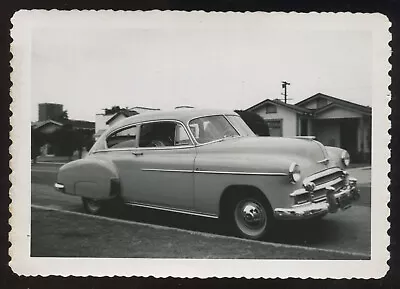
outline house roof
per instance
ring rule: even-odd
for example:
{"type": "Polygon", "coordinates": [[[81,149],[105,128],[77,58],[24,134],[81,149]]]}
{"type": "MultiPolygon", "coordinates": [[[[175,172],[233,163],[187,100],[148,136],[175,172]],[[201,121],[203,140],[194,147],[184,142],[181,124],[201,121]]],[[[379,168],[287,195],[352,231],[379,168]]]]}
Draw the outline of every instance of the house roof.
{"type": "Polygon", "coordinates": [[[305,108],[299,106],[286,103],[276,99],[274,100],[266,99],[246,109],[245,111],[252,111],[258,108],[268,104],[279,105],[295,111],[301,113],[308,114],[313,112],[309,109],[305,108]]]}
{"type": "Polygon", "coordinates": [[[73,128],[80,129],[95,129],[95,123],[90,121],[80,120],[69,120],[65,123],[67,123],[71,124],[73,128]]]}
{"type": "Polygon", "coordinates": [[[80,129],[93,129],[93,131],[95,127],[95,123],[93,122],[81,120],[65,120],[61,122],[52,120],[47,120],[45,121],[39,121],[32,124],[32,125],[34,129],[37,129],[49,124],[53,124],[58,126],[62,126],[66,124],[70,124],[73,128],[80,129]]]}
{"type": "Polygon", "coordinates": [[[332,103],[315,110],[315,115],[317,115],[323,112],[335,107],[339,107],[350,111],[354,111],[359,113],[368,115],[372,115],[372,110],[367,111],[354,108],[355,107],[345,106],[343,104],[339,103],[332,102],[332,103]]]}
{"type": "Polygon", "coordinates": [[[61,126],[64,125],[60,122],[59,122],[52,120],[44,120],[46,121],[41,121],[33,122],[32,125],[34,129],[39,129],[37,128],[43,127],[43,126],[51,123],[55,125],[61,126]]]}
{"type": "Polygon", "coordinates": [[[122,114],[123,115],[126,117],[129,117],[137,114],[139,113],[133,110],[130,110],[124,109],[115,114],[111,118],[106,121],[106,124],[108,124],[112,122],[114,120],[120,115],[122,114]]]}
{"type": "Polygon", "coordinates": [[[152,108],[140,106],[136,106],[130,109],[133,110],[138,109],[142,110],[157,111],[161,110],[157,108],[152,108]]]}
{"type": "MultiPolygon", "coordinates": [[[[359,111],[365,114],[372,114],[372,108],[368,106],[365,106],[348,101],[334,97],[320,93],[316,94],[297,103],[296,102],[296,106],[301,106],[301,107],[318,98],[323,98],[328,100],[332,102],[331,104],[336,104],[344,108],[347,108],[353,110],[359,111]]],[[[315,110],[316,112],[320,112],[321,110],[325,110],[328,105],[315,110]]]]}

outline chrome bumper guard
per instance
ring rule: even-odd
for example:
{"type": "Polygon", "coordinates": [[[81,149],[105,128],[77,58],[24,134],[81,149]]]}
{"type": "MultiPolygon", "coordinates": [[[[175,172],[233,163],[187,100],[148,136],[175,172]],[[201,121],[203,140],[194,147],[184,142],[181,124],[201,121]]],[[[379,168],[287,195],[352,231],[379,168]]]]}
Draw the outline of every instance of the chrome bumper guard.
{"type": "Polygon", "coordinates": [[[357,187],[356,180],[352,179],[352,183],[338,190],[332,187],[326,187],[326,199],[321,202],[314,202],[310,201],[306,203],[293,206],[289,208],[277,208],[274,210],[274,214],[277,219],[306,219],[311,218],[329,213],[336,213],[339,209],[344,210],[350,207],[352,202],[360,198],[359,191],[357,187]]]}

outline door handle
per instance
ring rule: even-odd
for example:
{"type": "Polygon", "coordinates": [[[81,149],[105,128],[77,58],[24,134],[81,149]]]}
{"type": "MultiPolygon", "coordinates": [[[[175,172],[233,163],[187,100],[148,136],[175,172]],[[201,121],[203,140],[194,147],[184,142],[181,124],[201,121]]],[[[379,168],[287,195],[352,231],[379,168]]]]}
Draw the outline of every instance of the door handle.
{"type": "Polygon", "coordinates": [[[143,152],[132,152],[133,155],[138,156],[142,156],[143,154],[143,152]]]}

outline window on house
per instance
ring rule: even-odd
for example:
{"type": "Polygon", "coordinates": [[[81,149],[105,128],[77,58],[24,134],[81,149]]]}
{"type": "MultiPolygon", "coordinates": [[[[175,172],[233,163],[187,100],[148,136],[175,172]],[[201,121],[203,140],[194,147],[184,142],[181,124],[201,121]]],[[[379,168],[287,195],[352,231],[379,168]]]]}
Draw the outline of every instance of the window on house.
{"type": "Polygon", "coordinates": [[[283,135],[282,132],[282,120],[280,119],[278,120],[266,120],[266,121],[268,124],[270,136],[275,136],[280,137],[283,135]]]}
{"type": "Polygon", "coordinates": [[[106,141],[108,149],[109,148],[132,148],[136,146],[136,142],[137,128],[136,126],[131,126],[127,128],[125,128],[114,133],[107,137],[106,141]]]}
{"type": "Polygon", "coordinates": [[[273,113],[277,113],[277,109],[276,105],[267,105],[266,108],[266,113],[268,114],[273,113]]]}
{"type": "Polygon", "coordinates": [[[190,145],[191,143],[190,139],[188,135],[182,125],[174,122],[166,122],[156,122],[144,124],[141,125],[140,134],[139,147],[154,147],[177,146],[190,145]]]}

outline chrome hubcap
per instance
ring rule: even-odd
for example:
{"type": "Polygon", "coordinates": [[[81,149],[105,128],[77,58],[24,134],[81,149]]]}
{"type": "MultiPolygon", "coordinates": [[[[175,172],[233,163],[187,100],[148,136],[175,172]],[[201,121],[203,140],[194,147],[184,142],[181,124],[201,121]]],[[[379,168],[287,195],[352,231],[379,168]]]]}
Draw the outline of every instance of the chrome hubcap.
{"type": "Polygon", "coordinates": [[[98,201],[92,200],[87,200],[87,205],[90,211],[94,212],[98,211],[101,207],[101,206],[98,201]]]}
{"type": "Polygon", "coordinates": [[[254,200],[244,200],[239,203],[236,208],[235,213],[235,219],[238,226],[241,231],[245,234],[251,236],[256,236],[260,234],[265,230],[267,222],[267,216],[265,210],[262,205],[258,202],[254,200]]]}

